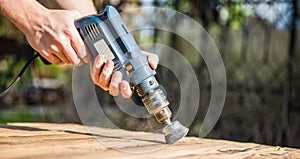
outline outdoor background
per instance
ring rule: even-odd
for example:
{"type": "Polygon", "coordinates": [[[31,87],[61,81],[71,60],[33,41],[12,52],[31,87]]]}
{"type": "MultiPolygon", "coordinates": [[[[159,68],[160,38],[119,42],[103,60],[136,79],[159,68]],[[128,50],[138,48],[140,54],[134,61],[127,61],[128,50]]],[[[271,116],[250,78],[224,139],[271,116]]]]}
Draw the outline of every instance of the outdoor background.
{"type": "MultiPolygon", "coordinates": [[[[207,138],[213,138],[252,142],[300,148],[300,74],[299,70],[300,50],[299,43],[300,31],[300,0],[257,0],[253,1],[225,0],[131,0],[122,1],[116,0],[96,0],[96,4],[99,12],[103,11],[105,5],[110,4],[116,6],[121,12],[142,6],[153,6],[173,9],[191,17],[200,23],[209,33],[218,46],[225,65],[227,80],[227,92],[225,104],[221,116],[216,125],[207,138]]],[[[0,99],[0,123],[15,122],[67,122],[80,123],[72,98],[72,67],[62,66],[44,65],[40,60],[36,60],[26,72],[20,82],[8,95],[0,99]]],[[[197,115],[190,129],[189,135],[197,136],[210,99],[210,79],[206,65],[201,57],[195,51],[187,41],[173,34],[158,30],[153,30],[147,37],[143,37],[143,31],[133,34],[139,43],[146,39],[150,42],[159,43],[162,38],[168,38],[168,45],[182,53],[191,64],[197,74],[201,92],[201,98],[197,115]]],[[[0,91],[8,86],[34,52],[26,43],[24,37],[14,26],[1,16],[0,21],[0,91]]],[[[136,119],[121,112],[115,104],[113,98],[97,88],[101,105],[107,110],[111,120],[122,128],[132,130],[141,130],[150,131],[155,123],[155,119],[136,119]]],[[[177,79],[172,72],[162,66],[157,69],[157,77],[168,93],[168,97],[172,105],[171,109],[176,113],[180,93],[177,79]]],[[[179,20],[173,28],[177,29],[187,29],[179,20]]]]}

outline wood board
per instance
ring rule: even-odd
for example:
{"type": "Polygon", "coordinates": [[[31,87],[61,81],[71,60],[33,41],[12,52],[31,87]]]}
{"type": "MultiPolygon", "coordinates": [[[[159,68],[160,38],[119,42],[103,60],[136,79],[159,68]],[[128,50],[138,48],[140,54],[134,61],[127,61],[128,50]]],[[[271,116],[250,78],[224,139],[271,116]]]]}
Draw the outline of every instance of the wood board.
{"type": "Polygon", "coordinates": [[[252,143],[245,143],[222,140],[207,139],[203,139],[195,137],[187,137],[172,145],[168,145],[164,144],[164,139],[162,135],[149,132],[145,132],[127,131],[119,129],[114,129],[102,128],[90,126],[88,127],[76,124],[35,123],[11,123],[0,125],[0,158],[58,158],[62,159],[73,158],[106,158],[145,159],[151,158],[158,159],[188,158],[193,159],[203,158],[208,159],[214,159],[233,158],[237,159],[254,158],[300,158],[300,149],[263,145],[252,143]]]}

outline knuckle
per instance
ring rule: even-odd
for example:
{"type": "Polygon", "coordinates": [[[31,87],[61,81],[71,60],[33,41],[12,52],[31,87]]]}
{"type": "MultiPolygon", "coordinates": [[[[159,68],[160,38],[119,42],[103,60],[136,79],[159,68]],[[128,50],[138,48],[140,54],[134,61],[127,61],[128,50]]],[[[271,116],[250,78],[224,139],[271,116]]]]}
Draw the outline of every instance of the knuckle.
{"type": "Polygon", "coordinates": [[[118,94],[113,92],[109,94],[113,96],[118,96],[118,94]]]}
{"type": "Polygon", "coordinates": [[[100,83],[97,85],[105,91],[108,91],[109,90],[108,87],[103,85],[103,84],[100,83]]]}
{"type": "Polygon", "coordinates": [[[105,78],[107,78],[111,75],[112,71],[108,68],[104,67],[102,72],[101,75],[105,78]]]}
{"type": "Polygon", "coordinates": [[[116,93],[111,89],[110,88],[109,93],[110,95],[115,96],[116,96],[116,93]]]}
{"type": "Polygon", "coordinates": [[[107,71],[105,71],[103,70],[101,74],[101,78],[106,79],[112,74],[107,71]]]}
{"type": "Polygon", "coordinates": [[[81,16],[80,12],[76,10],[73,10],[69,12],[74,16],[74,18],[80,17],[81,16]]]}
{"type": "Polygon", "coordinates": [[[67,25],[64,29],[63,31],[64,33],[69,39],[74,38],[73,33],[73,26],[71,26],[67,25]]]}
{"type": "MultiPolygon", "coordinates": [[[[55,42],[61,44],[63,44],[63,40],[64,42],[66,38],[65,34],[57,34],[54,38],[55,42]]],[[[65,33],[65,29],[63,32],[65,33]]]]}
{"type": "Polygon", "coordinates": [[[111,84],[111,88],[114,89],[119,89],[118,82],[116,81],[112,81],[111,84]]]}

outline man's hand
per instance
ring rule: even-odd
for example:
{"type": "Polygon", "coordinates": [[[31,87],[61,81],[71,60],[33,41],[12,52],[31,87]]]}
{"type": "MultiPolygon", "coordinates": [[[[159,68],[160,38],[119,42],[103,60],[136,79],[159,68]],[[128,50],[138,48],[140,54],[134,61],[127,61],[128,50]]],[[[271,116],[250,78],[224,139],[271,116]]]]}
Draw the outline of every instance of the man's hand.
{"type": "Polygon", "coordinates": [[[57,65],[62,64],[66,64],[79,65],[85,62],[90,62],[91,58],[85,47],[83,42],[80,37],[74,25],[74,20],[81,17],[80,13],[78,11],[58,10],[48,10],[45,14],[44,18],[39,20],[39,23],[32,23],[32,29],[28,32],[24,33],[26,36],[28,41],[33,48],[37,51],[47,60],[52,63],[57,65]]]}
{"type": "MultiPolygon", "coordinates": [[[[109,92],[112,96],[117,96],[121,93],[124,98],[129,98],[131,97],[133,93],[128,82],[129,81],[122,80],[122,73],[118,71],[117,71],[112,74],[112,73],[114,66],[113,62],[109,60],[105,62],[105,57],[102,55],[98,55],[95,59],[91,64],[91,68],[90,69],[93,82],[104,90],[109,92]],[[102,72],[101,70],[102,67],[102,72]]],[[[149,62],[149,64],[152,69],[156,69],[158,64],[159,59],[157,55],[151,53],[145,52],[142,53],[146,54],[149,62]]]]}
{"type": "MultiPolygon", "coordinates": [[[[5,16],[12,22],[23,32],[31,46],[45,58],[45,59],[54,64],[66,64],[79,65],[83,62],[89,62],[91,59],[87,51],[81,38],[74,25],[74,20],[83,16],[79,13],[88,14],[86,10],[79,9],[78,6],[85,6],[92,10],[88,13],[95,13],[95,9],[92,5],[91,0],[86,1],[87,3],[82,2],[68,8],[64,5],[62,0],[57,0],[57,4],[64,6],[65,9],[74,9],[78,8],[78,11],[64,10],[58,10],[48,9],[44,7],[35,0],[21,0],[23,1],[15,0],[0,0],[0,12],[5,16]]],[[[75,1],[71,3],[77,3],[80,0],[75,1]]]]}

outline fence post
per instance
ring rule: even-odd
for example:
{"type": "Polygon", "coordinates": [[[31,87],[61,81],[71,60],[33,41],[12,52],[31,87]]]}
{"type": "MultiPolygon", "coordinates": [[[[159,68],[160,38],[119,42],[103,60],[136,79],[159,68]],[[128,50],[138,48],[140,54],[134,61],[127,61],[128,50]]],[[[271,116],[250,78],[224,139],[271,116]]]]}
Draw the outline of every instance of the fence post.
{"type": "Polygon", "coordinates": [[[282,120],[283,118],[282,127],[282,139],[281,143],[282,145],[286,145],[293,146],[294,145],[289,124],[289,120],[290,110],[292,102],[292,93],[293,73],[294,68],[293,64],[296,50],[296,41],[297,36],[296,32],[297,26],[296,20],[297,22],[298,4],[298,0],[293,0],[293,6],[294,8],[292,20],[290,32],[290,39],[289,52],[288,52],[286,69],[287,73],[286,79],[284,87],[284,99],[283,103],[282,120]]]}

